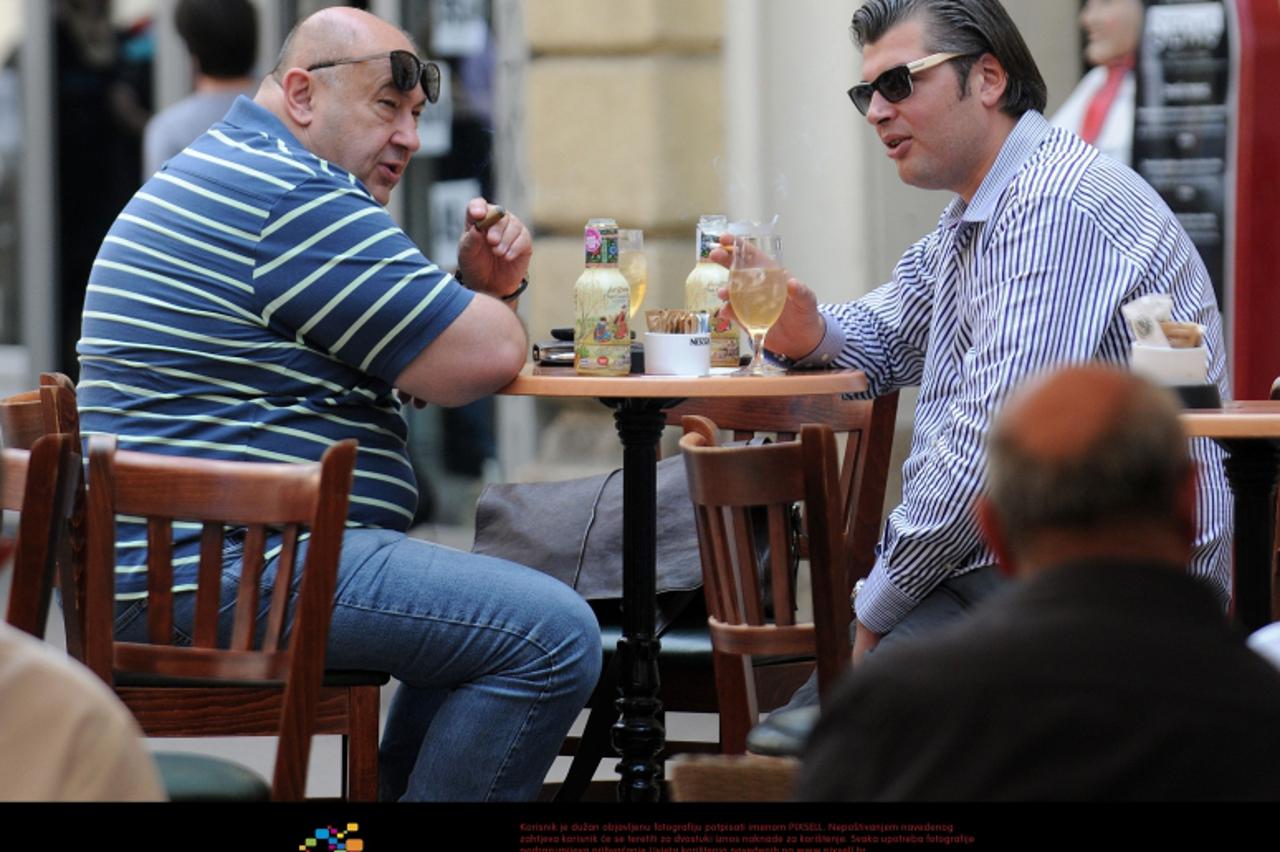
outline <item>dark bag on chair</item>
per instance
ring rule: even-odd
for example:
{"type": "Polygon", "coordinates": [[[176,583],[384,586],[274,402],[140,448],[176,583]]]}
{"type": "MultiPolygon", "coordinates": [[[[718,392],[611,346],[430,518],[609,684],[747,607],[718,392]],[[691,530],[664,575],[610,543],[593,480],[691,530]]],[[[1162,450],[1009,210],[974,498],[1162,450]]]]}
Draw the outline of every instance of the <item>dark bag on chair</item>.
{"type": "MultiPolygon", "coordinates": [[[[486,487],[477,502],[474,552],[518,562],[558,578],[592,602],[622,598],[622,477],[620,469],[606,474],[566,481],[492,484],[486,487]]],[[[659,635],[681,613],[703,585],[695,518],[681,456],[672,456],[657,464],[656,585],[658,596],[656,631],[659,635]]],[[[765,534],[756,541],[763,581],[768,583],[768,548],[765,534]]],[[[766,532],[763,521],[755,525],[759,533],[766,532]]]]}
{"type": "MultiPolygon", "coordinates": [[[[477,502],[474,552],[504,558],[550,574],[578,591],[587,601],[622,598],[622,477],[620,469],[606,474],[559,482],[489,484],[477,502]]],[[[688,493],[683,460],[677,456],[659,462],[657,469],[656,567],[659,607],[657,628],[659,633],[680,612],[703,583],[693,509],[688,493]]]]}

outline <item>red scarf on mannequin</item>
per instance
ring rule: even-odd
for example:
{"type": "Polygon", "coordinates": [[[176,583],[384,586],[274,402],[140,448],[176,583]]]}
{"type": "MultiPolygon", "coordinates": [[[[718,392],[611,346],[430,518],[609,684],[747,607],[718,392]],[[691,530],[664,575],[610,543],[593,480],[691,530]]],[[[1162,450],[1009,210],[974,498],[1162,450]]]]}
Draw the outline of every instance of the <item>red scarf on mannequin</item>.
{"type": "Polygon", "coordinates": [[[1127,73],[1135,66],[1135,57],[1131,54],[1107,66],[1107,76],[1105,82],[1094,94],[1084,114],[1079,136],[1092,145],[1096,140],[1127,73]]]}

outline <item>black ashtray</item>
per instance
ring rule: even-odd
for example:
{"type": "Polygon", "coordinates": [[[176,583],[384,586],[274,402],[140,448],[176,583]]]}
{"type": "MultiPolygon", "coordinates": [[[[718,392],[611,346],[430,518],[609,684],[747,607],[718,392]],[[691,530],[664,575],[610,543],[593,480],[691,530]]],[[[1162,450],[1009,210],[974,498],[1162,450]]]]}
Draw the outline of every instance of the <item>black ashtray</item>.
{"type": "Polygon", "coordinates": [[[1198,384],[1196,385],[1183,385],[1173,386],[1169,388],[1178,398],[1185,409],[1214,409],[1222,407],[1222,401],[1217,386],[1213,384],[1198,384]]]}

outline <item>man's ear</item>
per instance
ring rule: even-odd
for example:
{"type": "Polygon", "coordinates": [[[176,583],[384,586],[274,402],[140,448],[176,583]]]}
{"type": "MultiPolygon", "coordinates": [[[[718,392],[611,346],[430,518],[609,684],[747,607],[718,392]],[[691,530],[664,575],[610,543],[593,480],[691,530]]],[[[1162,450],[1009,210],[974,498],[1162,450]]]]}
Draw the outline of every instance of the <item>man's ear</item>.
{"type": "Polygon", "coordinates": [[[301,127],[308,127],[314,119],[314,109],[313,100],[316,92],[315,81],[311,73],[296,67],[288,70],[281,80],[284,107],[293,121],[301,127]]]}
{"type": "Polygon", "coordinates": [[[979,496],[975,502],[974,511],[982,535],[996,557],[998,570],[1005,576],[1012,577],[1017,574],[1017,564],[1010,548],[1002,526],[994,507],[986,496],[979,496]]]}
{"type": "Polygon", "coordinates": [[[993,54],[985,53],[975,62],[977,94],[984,106],[991,108],[998,106],[1008,85],[1007,73],[1000,62],[993,54]]]}

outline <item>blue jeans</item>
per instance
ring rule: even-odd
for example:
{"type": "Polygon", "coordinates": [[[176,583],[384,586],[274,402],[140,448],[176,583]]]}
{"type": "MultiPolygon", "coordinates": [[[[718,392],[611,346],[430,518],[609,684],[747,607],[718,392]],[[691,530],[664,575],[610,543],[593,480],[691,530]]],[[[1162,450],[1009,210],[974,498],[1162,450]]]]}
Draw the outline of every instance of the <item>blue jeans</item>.
{"type": "MultiPolygon", "coordinates": [[[[380,751],[380,797],[413,801],[492,801],[533,799],[568,730],[597,683],[602,657],[598,624],[589,606],[568,586],[534,570],[494,558],[457,551],[388,530],[346,530],[326,659],[330,668],[386,671],[401,682],[390,708],[380,751]]],[[[224,554],[223,615],[219,627],[228,634],[240,564],[239,542],[231,539],[224,554]]],[[[144,603],[120,604],[115,629],[121,639],[145,640],[144,603]]],[[[182,594],[174,607],[177,628],[190,629],[195,595],[182,594]]],[[[274,578],[274,561],[264,572],[264,588],[274,578]]],[[[263,614],[270,600],[263,595],[263,614]]]]}
{"type": "MultiPolygon", "coordinates": [[[[910,641],[961,620],[977,605],[1010,582],[993,566],[985,566],[943,581],[928,594],[889,631],[869,653],[881,652],[900,643],[910,641]]],[[[818,705],[819,701],[816,671],[776,713],[780,713],[818,705]]],[[[851,642],[856,632],[856,621],[850,624],[851,642]]]]}

